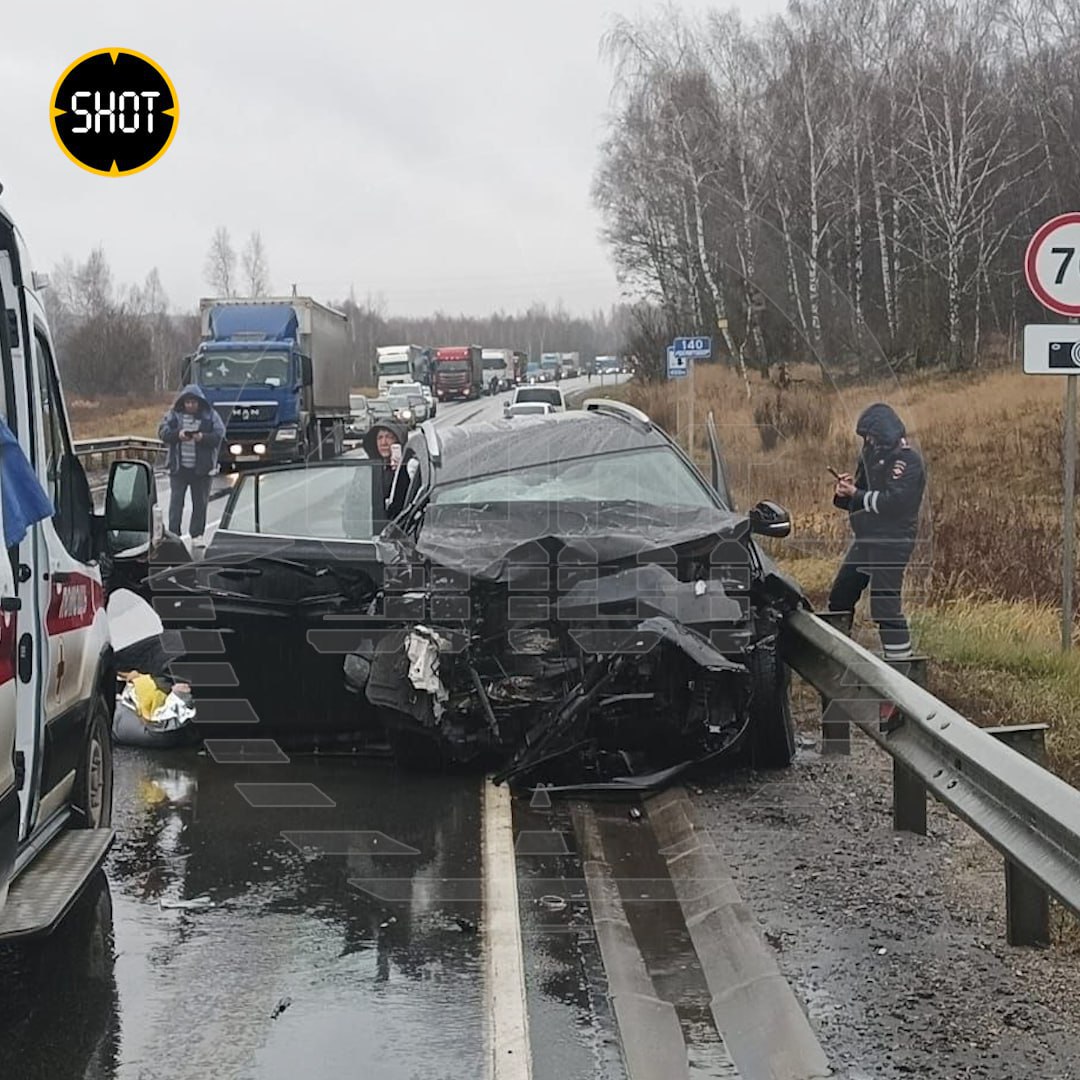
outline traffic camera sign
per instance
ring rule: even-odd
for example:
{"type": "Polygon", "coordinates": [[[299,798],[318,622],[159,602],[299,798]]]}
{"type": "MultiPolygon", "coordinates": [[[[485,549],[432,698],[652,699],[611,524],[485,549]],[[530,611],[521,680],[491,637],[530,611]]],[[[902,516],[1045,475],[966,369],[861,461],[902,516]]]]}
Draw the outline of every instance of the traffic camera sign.
{"type": "Polygon", "coordinates": [[[1080,375],[1080,324],[1029,324],[1024,327],[1024,372],[1028,374],[1080,375]]]}
{"type": "Polygon", "coordinates": [[[1043,306],[1059,314],[1072,317],[1080,317],[1080,213],[1072,212],[1057,216],[1046,223],[1036,232],[1027,249],[1024,266],[1027,283],[1032,292],[1043,306]]]}

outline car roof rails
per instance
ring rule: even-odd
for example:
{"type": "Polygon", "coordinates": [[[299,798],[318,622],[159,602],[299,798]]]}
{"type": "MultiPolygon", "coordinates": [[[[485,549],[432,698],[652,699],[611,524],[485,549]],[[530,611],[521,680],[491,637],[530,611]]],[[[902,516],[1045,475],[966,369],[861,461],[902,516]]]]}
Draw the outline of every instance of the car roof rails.
{"type": "Polygon", "coordinates": [[[583,409],[587,411],[609,413],[624,419],[632,420],[642,425],[648,430],[652,430],[653,423],[647,414],[633,406],[619,400],[600,398],[588,398],[583,403],[583,409]]]}
{"type": "Polygon", "coordinates": [[[441,454],[441,447],[437,429],[433,420],[426,420],[420,424],[420,430],[425,440],[431,460],[436,463],[440,462],[441,454]]]}

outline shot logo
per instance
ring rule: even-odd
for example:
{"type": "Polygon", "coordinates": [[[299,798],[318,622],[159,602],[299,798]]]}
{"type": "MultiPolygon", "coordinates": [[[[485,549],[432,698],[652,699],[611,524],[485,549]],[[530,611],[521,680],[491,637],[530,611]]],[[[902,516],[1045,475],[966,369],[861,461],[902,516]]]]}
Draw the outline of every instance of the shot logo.
{"type": "Polygon", "coordinates": [[[121,176],[137,173],[153,164],[164,154],[173,139],[178,121],[178,103],[175,90],[167,74],[152,59],[128,49],[101,49],[78,58],[63,72],[54,89],[50,106],[50,120],[57,142],[69,159],[87,171],[100,175],[121,176]]]}

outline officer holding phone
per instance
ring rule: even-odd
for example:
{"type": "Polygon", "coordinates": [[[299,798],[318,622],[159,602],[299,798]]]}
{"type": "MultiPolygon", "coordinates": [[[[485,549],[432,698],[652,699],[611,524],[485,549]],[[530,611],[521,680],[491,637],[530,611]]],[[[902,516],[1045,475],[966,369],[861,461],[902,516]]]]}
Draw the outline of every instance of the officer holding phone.
{"type": "Polygon", "coordinates": [[[853,612],[864,590],[869,584],[871,616],[878,627],[886,661],[910,659],[912,652],[909,626],[902,610],[901,594],[903,578],[915,546],[920,508],[925,488],[925,468],[921,457],[906,439],[906,428],[897,413],[885,403],[876,403],[868,407],[857,420],[856,434],[863,438],[863,450],[854,476],[828,468],[836,480],[833,504],[848,513],[853,539],[833,584],[828,601],[829,611],[853,612]]]}

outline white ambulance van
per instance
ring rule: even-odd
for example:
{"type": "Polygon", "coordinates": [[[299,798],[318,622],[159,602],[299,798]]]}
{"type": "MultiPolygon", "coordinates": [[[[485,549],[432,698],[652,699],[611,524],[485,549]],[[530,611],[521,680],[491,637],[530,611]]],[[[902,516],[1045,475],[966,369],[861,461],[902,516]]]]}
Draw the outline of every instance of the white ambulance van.
{"type": "MultiPolygon", "coordinates": [[[[23,452],[56,511],[30,527],[21,540],[0,553],[0,940],[46,934],[57,924],[104,859],[114,836],[111,826],[113,782],[110,729],[115,697],[115,671],[106,615],[103,570],[125,560],[144,558],[161,534],[152,467],[127,460],[112,466],[103,514],[95,515],[91,490],[80,461],[74,456],[69,423],[41,292],[46,282],[31,269],[26,247],[11,217],[0,207],[0,414],[8,430],[0,429],[0,518],[5,524],[17,519],[20,493],[3,458],[23,452]]],[[[7,528],[0,532],[5,547],[12,536],[7,528]]]]}

